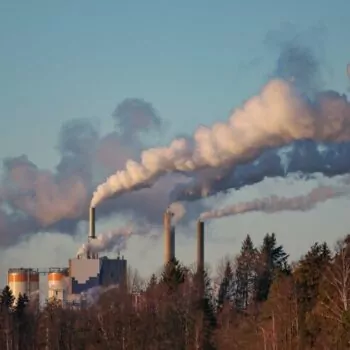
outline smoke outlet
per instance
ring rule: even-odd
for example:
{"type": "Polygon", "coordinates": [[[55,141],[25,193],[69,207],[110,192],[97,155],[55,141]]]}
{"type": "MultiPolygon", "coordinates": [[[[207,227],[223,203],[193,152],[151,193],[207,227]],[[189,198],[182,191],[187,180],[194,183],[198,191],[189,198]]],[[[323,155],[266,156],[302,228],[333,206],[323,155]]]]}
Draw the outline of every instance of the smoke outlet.
{"type": "Polygon", "coordinates": [[[89,220],[89,239],[94,239],[96,238],[95,229],[95,207],[90,207],[89,220]]]}
{"type": "Polygon", "coordinates": [[[170,254],[171,259],[174,259],[175,257],[175,226],[171,226],[171,248],[170,246],[171,250],[171,256],[170,254]]]}
{"type": "Polygon", "coordinates": [[[172,233],[171,220],[172,214],[168,209],[164,214],[163,222],[164,228],[164,263],[165,265],[169,263],[171,261],[173,252],[173,242],[172,233]]]}

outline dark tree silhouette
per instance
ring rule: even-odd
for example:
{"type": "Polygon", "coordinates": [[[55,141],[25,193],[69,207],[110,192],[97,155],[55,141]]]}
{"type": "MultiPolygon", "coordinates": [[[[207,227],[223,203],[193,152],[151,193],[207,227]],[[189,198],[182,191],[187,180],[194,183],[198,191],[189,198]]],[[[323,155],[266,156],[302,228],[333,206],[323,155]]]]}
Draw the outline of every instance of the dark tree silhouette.
{"type": "Polygon", "coordinates": [[[259,252],[258,272],[257,281],[256,300],[259,302],[267,300],[270,287],[274,277],[276,273],[284,272],[288,273],[290,269],[287,263],[288,256],[285,252],[283,247],[277,245],[276,237],[274,233],[270,234],[266,234],[259,252]]]}
{"type": "Polygon", "coordinates": [[[326,244],[315,243],[302,258],[289,266],[284,248],[276,243],[276,238],[273,234],[265,236],[261,247],[256,250],[249,234],[242,244],[241,251],[231,262],[226,264],[224,273],[219,285],[213,284],[206,271],[191,272],[176,259],[171,261],[160,276],[152,275],[147,284],[138,283],[137,294],[138,302],[134,303],[133,288],[116,288],[104,291],[94,304],[83,307],[72,307],[53,301],[40,308],[25,296],[20,295],[15,303],[11,290],[6,286],[0,295],[0,350],[39,350],[54,349],[71,350],[138,349],[211,350],[237,349],[242,350],[277,350],[348,349],[350,340],[350,237],[340,240],[332,253],[326,244]]]}
{"type": "Polygon", "coordinates": [[[222,310],[223,306],[224,306],[225,302],[232,302],[233,298],[233,296],[234,290],[233,292],[234,284],[234,278],[230,262],[228,261],[226,264],[224,275],[223,279],[220,285],[218,294],[217,303],[217,308],[219,311],[222,310]]]}
{"type": "Polygon", "coordinates": [[[186,270],[179,262],[176,258],[174,258],[166,265],[160,281],[162,284],[167,286],[169,292],[174,292],[180,284],[184,283],[185,280],[186,270]]]}
{"type": "Polygon", "coordinates": [[[237,264],[235,276],[235,289],[234,302],[236,310],[246,310],[249,304],[252,300],[255,293],[257,261],[258,253],[251,239],[250,235],[247,235],[245,239],[242,244],[241,250],[239,255],[237,258],[237,264]]]}
{"type": "Polygon", "coordinates": [[[1,293],[0,296],[0,305],[8,310],[12,309],[14,304],[15,298],[9,286],[5,286],[5,287],[1,293]]]}

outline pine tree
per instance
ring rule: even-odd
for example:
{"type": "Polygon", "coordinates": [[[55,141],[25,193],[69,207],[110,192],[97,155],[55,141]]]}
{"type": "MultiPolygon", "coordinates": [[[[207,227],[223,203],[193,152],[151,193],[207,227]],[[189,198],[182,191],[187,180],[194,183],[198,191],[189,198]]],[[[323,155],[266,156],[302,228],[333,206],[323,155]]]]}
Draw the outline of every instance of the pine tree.
{"type": "Polygon", "coordinates": [[[165,267],[164,271],[163,271],[161,279],[161,283],[166,285],[167,286],[169,291],[172,292],[176,290],[178,286],[184,282],[185,280],[185,276],[186,272],[185,269],[179,262],[176,258],[173,258],[165,267]]]}
{"type": "Polygon", "coordinates": [[[204,292],[203,294],[198,294],[198,300],[196,310],[197,315],[198,313],[197,322],[197,337],[197,348],[205,350],[214,350],[213,341],[213,336],[217,323],[216,317],[214,309],[213,297],[212,289],[210,285],[210,280],[206,272],[203,272],[204,292]]]}
{"type": "Polygon", "coordinates": [[[22,295],[23,294],[19,294],[16,305],[15,304],[14,311],[14,317],[16,322],[17,328],[17,338],[18,348],[20,349],[24,348],[30,335],[30,330],[29,332],[30,327],[29,320],[29,315],[26,314],[26,309],[29,302],[29,300],[26,294],[22,295]]]}
{"type": "Polygon", "coordinates": [[[5,286],[5,287],[0,295],[0,306],[5,309],[10,310],[12,309],[14,304],[15,298],[9,286],[5,286]]]}
{"type": "Polygon", "coordinates": [[[26,307],[29,302],[29,300],[26,294],[22,295],[23,294],[19,294],[16,305],[14,308],[15,314],[19,317],[21,317],[24,313],[26,307]]]}
{"type": "Polygon", "coordinates": [[[283,246],[277,246],[276,237],[274,233],[270,234],[266,234],[263,240],[262,246],[259,252],[259,260],[258,264],[259,268],[256,289],[256,299],[258,302],[267,300],[268,295],[270,287],[276,274],[283,273],[290,274],[290,269],[287,262],[288,256],[285,252],[283,246]]]}
{"type": "Polygon", "coordinates": [[[294,273],[294,277],[296,282],[296,288],[298,304],[298,317],[300,345],[302,349],[307,343],[312,345],[320,330],[318,325],[316,319],[311,317],[311,313],[317,302],[321,280],[326,268],[330,262],[331,258],[331,253],[326,243],[320,244],[316,242],[302,260],[301,259],[294,273]]]}
{"type": "Polygon", "coordinates": [[[223,307],[226,301],[232,301],[233,293],[233,274],[230,262],[227,262],[223,279],[220,285],[218,295],[217,305],[217,309],[220,311],[223,307]]]}
{"type": "Polygon", "coordinates": [[[237,259],[237,266],[235,276],[235,289],[234,302],[236,310],[246,310],[249,304],[252,299],[255,292],[256,276],[256,267],[257,251],[252,242],[250,235],[248,235],[243,242],[240,254],[237,259]]]}
{"type": "Polygon", "coordinates": [[[147,288],[149,289],[153,289],[157,284],[158,283],[157,278],[155,274],[152,274],[147,288]]]}

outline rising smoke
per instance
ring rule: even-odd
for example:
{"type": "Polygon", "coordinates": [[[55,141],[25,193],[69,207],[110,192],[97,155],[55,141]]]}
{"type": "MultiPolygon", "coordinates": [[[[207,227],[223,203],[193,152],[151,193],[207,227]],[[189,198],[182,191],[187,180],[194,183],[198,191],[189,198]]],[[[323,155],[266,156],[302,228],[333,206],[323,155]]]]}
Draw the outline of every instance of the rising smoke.
{"type": "Polygon", "coordinates": [[[132,227],[124,227],[117,229],[108,231],[105,233],[97,235],[96,239],[94,239],[87,243],[85,243],[78,249],[77,256],[85,255],[89,252],[96,254],[96,253],[118,251],[126,249],[126,243],[128,239],[132,233],[132,227]]]}
{"type": "Polygon", "coordinates": [[[302,97],[293,85],[287,81],[275,79],[267,83],[259,95],[253,97],[245,103],[243,107],[234,111],[227,123],[218,123],[210,128],[202,126],[197,129],[191,141],[184,139],[177,139],[171,142],[168,147],[152,148],[142,152],[140,162],[128,160],[125,169],[117,172],[108,178],[106,182],[97,187],[92,199],[91,205],[95,206],[107,198],[150,186],[163,175],[177,171],[194,172],[207,168],[220,169],[230,169],[256,160],[266,150],[270,148],[278,148],[302,140],[312,140],[318,142],[345,142],[350,140],[350,106],[345,95],[340,95],[334,92],[319,93],[314,101],[310,101],[302,97]]]}
{"type": "Polygon", "coordinates": [[[129,159],[124,170],[118,171],[97,188],[92,199],[91,205],[95,206],[107,198],[151,186],[163,175],[176,172],[192,175],[193,181],[175,187],[171,195],[171,201],[195,200],[234,188],[236,189],[262,181],[265,177],[279,177],[298,172],[300,177],[308,177],[317,172],[332,176],[350,172],[346,158],[350,154],[349,141],[350,104],[345,96],[333,91],[319,91],[322,85],[321,64],[310,48],[300,43],[301,36],[297,35],[288,40],[279,42],[277,46],[280,50],[275,70],[271,74],[271,80],[265,85],[260,94],[249,99],[241,108],[234,110],[227,123],[218,123],[210,128],[202,126],[198,128],[191,139],[185,137],[176,139],[167,147],[154,148],[144,151],[141,155],[141,163],[129,159]]]}
{"type": "Polygon", "coordinates": [[[84,243],[79,249],[76,256],[86,255],[88,252],[96,254],[97,253],[105,253],[119,251],[119,252],[126,249],[128,239],[133,235],[146,235],[151,232],[151,227],[145,223],[141,226],[142,225],[136,225],[133,223],[129,223],[129,224],[119,228],[110,230],[104,233],[98,234],[95,239],[91,239],[88,243],[84,243]]]}
{"type": "MultiPolygon", "coordinates": [[[[302,152],[305,143],[313,142],[317,152],[322,148],[318,158],[321,163],[317,165],[313,161],[313,167],[320,171],[333,172],[322,160],[341,149],[342,154],[349,144],[344,143],[350,139],[349,125],[350,117],[350,106],[345,95],[341,95],[333,91],[319,91],[322,80],[320,70],[321,64],[310,48],[300,43],[300,34],[285,41],[280,41],[277,45],[280,51],[275,69],[271,75],[271,80],[264,86],[259,95],[252,97],[240,108],[233,111],[227,123],[218,123],[211,127],[200,126],[195,132],[192,138],[182,137],[176,139],[167,147],[151,148],[142,152],[140,162],[129,159],[124,170],[119,170],[104,183],[98,186],[90,204],[95,206],[107,198],[150,187],[160,178],[166,174],[179,172],[189,174],[193,177],[193,181],[179,186],[172,191],[171,201],[197,199],[214,194],[219,190],[237,188],[263,180],[266,176],[285,176],[286,172],[282,161],[283,147],[293,145],[292,149],[298,154],[302,152]],[[275,167],[271,169],[265,162],[274,163],[275,167]],[[255,179],[251,179],[251,170],[255,179]]],[[[288,162],[292,164],[288,171],[301,171],[306,170],[306,174],[310,174],[314,171],[303,164],[295,164],[295,157],[288,162]]]]}
{"type": "Polygon", "coordinates": [[[321,186],[314,189],[306,195],[298,196],[290,198],[280,197],[274,195],[266,198],[258,199],[252,201],[239,203],[237,204],[228,206],[221,209],[204,212],[200,215],[200,219],[205,220],[229,216],[242,214],[250,212],[255,212],[274,213],[282,211],[307,211],[313,209],[318,204],[334,198],[350,195],[350,187],[339,187],[321,186]]]}
{"type": "MultiPolygon", "coordinates": [[[[57,148],[60,158],[55,171],[41,169],[28,159],[26,155],[5,159],[3,163],[2,176],[0,186],[0,246],[6,246],[16,243],[20,238],[38,231],[69,233],[75,233],[81,220],[87,220],[88,213],[87,209],[94,189],[101,180],[115,171],[122,168],[128,158],[138,158],[140,153],[150,141],[147,137],[147,133],[154,134],[163,130],[163,122],[155,108],[149,103],[140,99],[125,99],[116,109],[113,116],[117,129],[106,135],[101,135],[97,124],[91,119],[75,119],[64,123],[59,133],[57,148]]],[[[161,223],[163,210],[169,203],[169,193],[174,185],[189,180],[178,173],[165,178],[152,188],[144,190],[106,202],[99,207],[98,218],[118,212],[135,215],[138,220],[154,223],[161,223]]]]}
{"type": "Polygon", "coordinates": [[[194,201],[203,197],[215,195],[220,192],[224,192],[230,189],[238,189],[261,182],[266,178],[274,178],[278,177],[283,178],[289,175],[293,175],[302,179],[306,179],[311,178],[319,174],[329,177],[340,175],[344,175],[350,173],[350,164],[348,160],[350,156],[350,143],[316,143],[312,141],[302,141],[295,142],[288,146],[278,149],[272,149],[265,151],[256,161],[229,169],[216,176],[208,177],[203,180],[196,176],[191,183],[184,185],[180,184],[176,186],[172,192],[171,196],[174,200],[183,201],[194,201]]]}
{"type": "MultiPolygon", "coordinates": [[[[220,169],[216,169],[210,174],[200,171],[193,176],[193,180],[189,183],[176,186],[172,192],[171,197],[173,201],[191,201],[232,189],[239,189],[245,186],[258,183],[269,177],[285,177],[292,174],[302,178],[308,178],[320,173],[328,177],[350,173],[350,168],[348,160],[350,155],[350,142],[317,142],[310,140],[298,140],[286,146],[266,149],[255,161],[246,164],[220,169]]],[[[321,69],[324,64],[319,61],[311,48],[300,42],[304,35],[293,35],[285,40],[285,32],[273,32],[268,35],[267,41],[269,45],[280,50],[276,66],[271,76],[275,78],[281,78],[292,83],[294,87],[300,94],[312,107],[316,114],[323,112],[332,116],[339,120],[341,114],[348,115],[349,105],[345,97],[333,91],[321,91],[323,79],[321,69]]],[[[318,34],[324,34],[317,28],[311,32],[312,41],[323,38],[318,34]]],[[[291,28],[287,26],[287,32],[291,28]]]]}
{"type": "MultiPolygon", "coordinates": [[[[26,234],[43,230],[75,233],[79,221],[87,219],[87,207],[94,189],[107,176],[107,181],[98,187],[90,205],[99,204],[98,217],[119,213],[136,214],[135,221],[146,219],[150,223],[160,223],[164,209],[172,202],[182,200],[192,200],[262,181],[266,177],[284,176],[298,171],[303,177],[319,172],[329,176],[348,173],[350,152],[349,133],[349,104],[345,96],[332,91],[320,92],[318,81],[319,62],[312,56],[312,52],[294,39],[280,46],[281,50],[272,78],[262,90],[261,94],[248,100],[242,108],[235,110],[227,123],[217,123],[211,128],[200,126],[192,138],[181,137],[172,142],[169,147],[145,149],[151,138],[146,136],[163,130],[163,121],[154,107],[144,100],[132,98],[122,101],[113,113],[116,129],[107,135],[101,135],[96,125],[89,119],[74,120],[64,124],[59,135],[58,150],[60,154],[60,160],[54,172],[40,169],[24,155],[6,160],[3,165],[3,174],[0,190],[0,245],[11,245],[26,234]]],[[[204,211],[198,202],[199,212],[204,211]]],[[[198,216],[198,208],[194,212],[198,216]]]]}
{"type": "Polygon", "coordinates": [[[169,209],[173,215],[172,220],[173,225],[175,225],[183,218],[186,213],[186,210],[184,205],[182,204],[184,203],[177,202],[173,202],[169,207],[169,209]]]}

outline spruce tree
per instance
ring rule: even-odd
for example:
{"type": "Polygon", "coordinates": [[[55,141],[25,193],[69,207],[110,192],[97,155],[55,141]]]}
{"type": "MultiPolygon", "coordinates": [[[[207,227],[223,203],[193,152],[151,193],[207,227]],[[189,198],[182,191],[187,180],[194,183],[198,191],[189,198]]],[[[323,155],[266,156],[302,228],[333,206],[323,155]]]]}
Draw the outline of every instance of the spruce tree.
{"type": "Polygon", "coordinates": [[[232,301],[233,293],[233,274],[230,262],[227,262],[223,279],[221,282],[219,289],[218,295],[217,306],[218,311],[220,311],[223,307],[226,301],[232,301]]]}
{"type": "Polygon", "coordinates": [[[10,310],[12,309],[14,304],[15,298],[9,286],[5,286],[5,287],[0,295],[0,306],[5,309],[10,310]]]}
{"type": "Polygon", "coordinates": [[[29,338],[30,328],[30,323],[29,325],[30,320],[29,315],[25,312],[27,306],[29,302],[29,300],[26,294],[22,295],[23,294],[19,294],[16,305],[15,304],[14,311],[14,317],[16,322],[17,328],[17,340],[19,349],[20,349],[24,348],[28,338],[29,338]]]}
{"type": "Polygon", "coordinates": [[[18,318],[20,318],[22,317],[29,302],[29,300],[26,294],[22,295],[23,294],[19,294],[16,305],[14,308],[15,313],[18,318]]]}
{"type": "Polygon", "coordinates": [[[326,268],[331,260],[331,255],[329,247],[326,243],[321,244],[315,243],[304,257],[300,261],[294,273],[294,277],[296,282],[296,288],[298,304],[298,317],[300,346],[303,348],[307,345],[311,346],[314,342],[320,330],[317,321],[314,317],[311,317],[311,313],[317,302],[319,297],[319,289],[322,278],[326,268]]]}
{"type": "Polygon", "coordinates": [[[266,234],[263,240],[263,243],[260,249],[259,254],[257,283],[256,288],[256,299],[258,302],[267,300],[268,295],[270,287],[276,274],[283,273],[290,274],[290,269],[287,262],[288,256],[284,250],[282,245],[277,245],[276,237],[274,233],[270,234],[266,234]]]}
{"type": "Polygon", "coordinates": [[[155,274],[152,274],[148,285],[148,288],[152,288],[151,289],[155,287],[157,284],[158,283],[157,278],[155,274]]]}
{"type": "Polygon", "coordinates": [[[214,350],[213,341],[213,337],[217,322],[214,308],[213,297],[212,289],[210,285],[210,280],[206,272],[198,272],[203,274],[202,275],[204,286],[204,293],[198,294],[197,293],[198,297],[195,309],[198,316],[197,319],[197,333],[199,344],[196,345],[201,349],[206,350],[214,350]]]}
{"type": "Polygon", "coordinates": [[[234,302],[236,310],[245,310],[248,306],[253,297],[255,292],[256,276],[256,267],[257,251],[253,244],[251,237],[248,234],[243,242],[240,254],[237,258],[237,266],[235,276],[235,285],[234,302]]]}
{"type": "Polygon", "coordinates": [[[176,258],[174,258],[166,265],[161,277],[161,283],[166,285],[169,291],[171,292],[175,291],[180,284],[182,284],[185,280],[185,273],[186,273],[185,269],[179,262],[176,258]]]}

